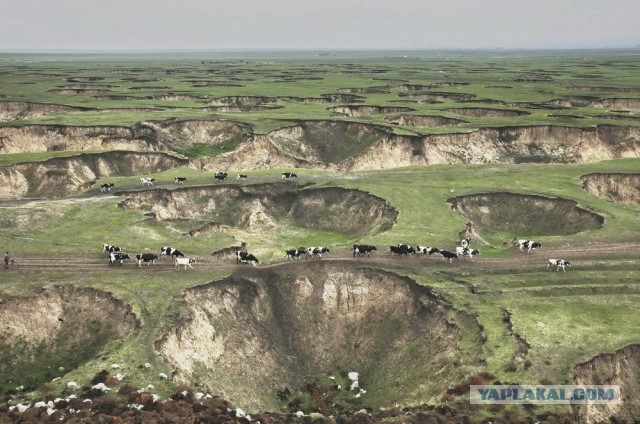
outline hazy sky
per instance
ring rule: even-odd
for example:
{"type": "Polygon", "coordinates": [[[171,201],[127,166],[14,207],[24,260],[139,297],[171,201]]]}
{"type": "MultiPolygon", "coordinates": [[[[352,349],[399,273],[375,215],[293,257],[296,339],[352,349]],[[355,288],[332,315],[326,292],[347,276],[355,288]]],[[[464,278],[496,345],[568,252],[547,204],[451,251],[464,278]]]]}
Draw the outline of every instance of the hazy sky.
{"type": "Polygon", "coordinates": [[[632,47],[640,45],[640,0],[302,0],[54,0],[0,0],[0,50],[48,49],[119,50],[210,49],[417,49],[440,48],[581,48],[632,47]]]}

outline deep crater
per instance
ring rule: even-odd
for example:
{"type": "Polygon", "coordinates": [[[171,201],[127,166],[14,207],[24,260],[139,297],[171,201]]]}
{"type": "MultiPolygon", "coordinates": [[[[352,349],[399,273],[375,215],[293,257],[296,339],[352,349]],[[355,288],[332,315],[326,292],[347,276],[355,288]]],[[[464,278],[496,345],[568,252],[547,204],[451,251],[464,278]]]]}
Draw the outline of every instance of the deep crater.
{"type": "Polygon", "coordinates": [[[594,195],[613,201],[627,203],[636,205],[640,205],[640,173],[594,173],[581,176],[583,189],[594,195]]]}
{"type": "Polygon", "coordinates": [[[468,328],[480,356],[481,329],[473,317],[454,309],[429,289],[406,277],[379,270],[327,261],[312,263],[296,263],[261,269],[243,269],[228,278],[185,290],[183,300],[188,315],[182,323],[170,328],[155,347],[174,368],[176,381],[190,383],[196,380],[221,392],[223,397],[250,410],[263,410],[277,407],[276,391],[299,386],[314,376],[340,376],[352,371],[360,372],[359,385],[367,391],[361,398],[366,405],[379,406],[424,402],[442,394],[451,382],[463,379],[467,364],[457,348],[464,328],[468,328]]]}
{"type": "Polygon", "coordinates": [[[525,111],[509,109],[483,108],[462,107],[460,108],[447,108],[442,110],[447,112],[465,116],[476,117],[513,117],[518,116],[529,115],[530,113],[525,111]]]}
{"type": "Polygon", "coordinates": [[[543,235],[566,235],[578,233],[583,231],[601,228],[604,223],[604,217],[578,206],[577,202],[567,199],[534,195],[526,195],[508,192],[495,192],[489,193],[471,194],[448,199],[453,209],[462,214],[476,227],[480,230],[514,231],[520,234],[543,235]]]}
{"type": "Polygon", "coordinates": [[[151,211],[157,220],[188,219],[206,221],[224,225],[254,229],[269,227],[275,227],[279,224],[334,231],[356,235],[363,235],[391,228],[399,213],[383,199],[362,191],[335,187],[315,188],[311,187],[303,188],[295,184],[277,183],[240,186],[234,185],[193,187],[177,189],[159,189],[125,193],[127,197],[118,204],[118,208],[151,211]]]}
{"type": "Polygon", "coordinates": [[[415,108],[406,107],[362,105],[340,105],[328,108],[333,113],[350,117],[366,117],[376,115],[394,113],[399,113],[415,111],[415,108]]]}
{"type": "Polygon", "coordinates": [[[34,390],[39,384],[46,382],[79,366],[91,359],[110,341],[129,337],[140,325],[139,320],[132,311],[131,306],[116,298],[110,293],[90,288],[70,286],[42,287],[37,293],[23,296],[0,295],[0,390],[5,391],[3,385],[11,380],[11,389],[23,384],[26,389],[34,390]],[[65,368],[60,372],[59,367],[65,368]]]}
{"type": "Polygon", "coordinates": [[[115,151],[101,153],[89,153],[66,157],[57,157],[39,162],[30,162],[20,163],[0,168],[0,199],[12,199],[24,197],[45,197],[52,198],[68,196],[84,190],[89,190],[99,177],[137,175],[160,172],[179,166],[186,166],[189,161],[164,153],[115,151]]]}
{"type": "Polygon", "coordinates": [[[396,115],[394,116],[387,116],[386,118],[390,123],[399,125],[415,127],[441,127],[454,126],[466,122],[458,119],[435,115],[396,115]]]}

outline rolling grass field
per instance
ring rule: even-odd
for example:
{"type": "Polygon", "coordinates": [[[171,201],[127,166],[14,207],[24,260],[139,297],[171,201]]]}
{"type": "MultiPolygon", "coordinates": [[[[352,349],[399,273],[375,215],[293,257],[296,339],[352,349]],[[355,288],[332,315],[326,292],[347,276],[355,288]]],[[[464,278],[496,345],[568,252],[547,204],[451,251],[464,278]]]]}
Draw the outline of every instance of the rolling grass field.
{"type": "MultiPolygon", "coordinates": [[[[62,390],[66,381],[86,382],[111,363],[129,364],[126,382],[142,388],[151,381],[137,365],[149,361],[155,372],[172,372],[153,347],[169,328],[185,320],[183,290],[228,276],[238,270],[234,259],[213,257],[210,253],[246,242],[265,268],[284,262],[284,250],[301,246],[327,246],[332,250],[323,260],[352,260],[351,244],[358,243],[378,245],[370,266],[399,273],[433,289],[455,308],[476,317],[486,341],[480,348],[485,365],[466,368],[468,376],[489,372],[500,382],[571,384],[574,364],[640,341],[640,272],[640,206],[609,201],[582,190],[581,175],[605,172],[640,173],[640,158],[627,158],[587,164],[533,164],[431,165],[362,172],[339,172],[297,168],[298,184],[361,190],[378,196],[399,212],[391,229],[361,237],[350,232],[291,226],[275,213],[273,226],[223,226],[222,230],[188,238],[184,234],[210,222],[206,219],[158,221],[142,210],[120,210],[117,203],[138,190],[139,175],[109,177],[116,187],[112,194],[100,194],[99,183],[69,198],[4,200],[0,202],[0,246],[17,258],[20,267],[0,273],[0,297],[34,295],[42,286],[73,285],[108,291],[132,306],[142,325],[129,339],[110,341],[55,383],[46,383],[43,369],[24,370],[24,379],[35,382],[39,391],[62,390]],[[604,226],[570,235],[522,234],[505,229],[475,228],[482,240],[471,241],[482,256],[450,264],[437,257],[392,258],[387,247],[401,243],[454,249],[468,219],[454,211],[447,200],[465,194],[504,192],[568,199],[604,218],[604,226]],[[102,243],[123,245],[128,253],[159,252],[161,246],[172,245],[198,260],[195,270],[183,271],[166,259],[156,266],[139,268],[132,262],[110,267],[102,252],[102,243]],[[512,242],[519,237],[543,242],[543,248],[528,254],[518,252],[512,242]],[[549,257],[569,259],[573,266],[565,272],[546,271],[549,257]],[[530,345],[525,353],[515,333],[530,345]],[[505,323],[505,314],[510,316],[511,331],[505,323]]],[[[264,133],[303,120],[334,119],[380,124],[398,133],[422,134],[465,131],[485,127],[540,125],[589,126],[599,124],[638,126],[640,108],[623,111],[601,104],[605,99],[630,99],[629,104],[640,104],[640,55],[573,52],[564,56],[550,54],[477,56],[460,54],[399,58],[312,58],[256,59],[148,56],[139,58],[119,57],[0,55],[0,102],[33,102],[97,108],[93,111],[54,112],[0,122],[3,127],[31,124],[89,125],[132,125],[140,121],[175,119],[227,119],[248,124],[255,133],[264,133]],[[296,100],[330,93],[352,94],[363,98],[351,105],[404,106],[417,109],[409,114],[440,115],[466,121],[451,128],[392,126],[384,115],[355,118],[334,115],[325,108],[339,104],[296,100]],[[277,98],[275,110],[216,112],[202,110],[208,100],[226,96],[264,96],[277,98]],[[528,111],[527,115],[497,118],[462,116],[443,110],[460,107],[479,107],[528,111]],[[400,94],[434,93],[473,94],[472,102],[415,103],[400,94]],[[193,96],[192,100],[156,100],[168,92],[193,96]],[[51,91],[63,88],[111,91],[74,94],[51,91]],[[554,106],[560,100],[582,104],[557,110],[554,106]],[[100,100],[94,96],[135,96],[127,100],[100,100]],[[384,87],[384,93],[361,92],[372,87],[384,87]],[[159,108],[152,110],[116,111],[120,108],[159,108]],[[197,81],[212,83],[210,87],[198,87],[197,81]],[[560,119],[549,114],[572,115],[560,119]],[[410,90],[399,86],[419,86],[410,90]]],[[[184,167],[147,175],[158,180],[154,189],[181,190],[172,182],[175,176],[188,177],[186,188],[213,185],[211,172],[184,167]]],[[[0,167],[77,154],[70,151],[0,155],[0,167]]],[[[248,181],[227,181],[228,185],[281,184],[280,172],[294,170],[275,168],[248,172],[248,181]]],[[[466,323],[459,323],[463,329],[460,352],[470,358],[477,351],[466,323]]],[[[237,146],[230,140],[227,148],[193,149],[189,157],[215,156],[237,146]]],[[[535,219],[534,212],[517,208],[505,212],[513,219],[535,219]]],[[[10,380],[0,367],[0,393],[24,382],[10,380]]],[[[174,388],[171,382],[154,380],[158,394],[165,395],[174,388]]],[[[322,144],[321,133],[309,143],[322,144]]]]}

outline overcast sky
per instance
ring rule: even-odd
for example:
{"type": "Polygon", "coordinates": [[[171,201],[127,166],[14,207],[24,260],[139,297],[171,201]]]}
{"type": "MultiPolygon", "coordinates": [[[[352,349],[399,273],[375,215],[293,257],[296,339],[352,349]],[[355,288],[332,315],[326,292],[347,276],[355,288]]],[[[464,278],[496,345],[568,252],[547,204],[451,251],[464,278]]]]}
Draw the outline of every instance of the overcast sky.
{"type": "Polygon", "coordinates": [[[443,48],[587,48],[632,47],[640,45],[640,0],[312,0],[0,0],[0,50],[66,49],[77,50],[272,49],[420,49],[443,48]]]}

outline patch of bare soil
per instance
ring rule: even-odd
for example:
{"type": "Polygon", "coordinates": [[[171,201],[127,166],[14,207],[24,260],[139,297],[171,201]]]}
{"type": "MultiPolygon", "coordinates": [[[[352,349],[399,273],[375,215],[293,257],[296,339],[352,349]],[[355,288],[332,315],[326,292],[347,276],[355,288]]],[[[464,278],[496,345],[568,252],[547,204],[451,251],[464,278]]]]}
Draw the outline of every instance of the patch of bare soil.
{"type": "Polygon", "coordinates": [[[257,96],[226,96],[217,98],[207,101],[207,104],[211,106],[225,106],[232,107],[238,109],[249,108],[253,107],[267,103],[273,103],[277,101],[277,98],[273,97],[257,96]]]}
{"type": "Polygon", "coordinates": [[[509,109],[485,108],[479,108],[466,107],[462,108],[447,108],[443,110],[447,112],[465,116],[478,117],[510,117],[527,115],[531,114],[529,112],[517,110],[509,109]]]}
{"type": "Polygon", "coordinates": [[[623,87],[601,86],[595,86],[577,85],[573,85],[567,85],[566,89],[567,88],[571,90],[591,91],[614,92],[624,92],[635,93],[640,92],[640,87],[623,87]]]}
{"type": "Polygon", "coordinates": [[[640,173],[594,173],[581,176],[583,189],[594,195],[613,201],[626,203],[640,205],[640,173]]]}
{"type": "Polygon", "coordinates": [[[400,94],[400,97],[418,102],[419,103],[432,103],[455,102],[465,102],[473,99],[477,97],[475,94],[461,93],[433,92],[427,93],[404,93],[400,94]]]}
{"type": "Polygon", "coordinates": [[[245,124],[239,123],[234,121],[222,120],[196,120],[153,122],[145,122],[140,125],[146,128],[153,133],[152,137],[162,145],[174,151],[183,152],[195,146],[213,146],[225,144],[239,144],[247,141],[251,138],[252,134],[251,128],[245,124]]]}
{"type": "Polygon", "coordinates": [[[358,93],[379,94],[385,94],[390,93],[390,88],[387,86],[376,86],[374,87],[349,88],[339,88],[338,91],[352,93],[358,93]]]}
{"type": "Polygon", "coordinates": [[[28,125],[24,126],[14,126],[0,127],[0,154],[54,151],[110,150],[157,150],[159,147],[149,129],[142,126],[127,127],[121,126],[77,126],[55,125],[28,125]]]}
{"type": "Polygon", "coordinates": [[[57,94],[71,94],[75,95],[92,94],[96,94],[109,93],[114,90],[103,88],[60,88],[56,89],[46,90],[49,92],[57,94]]]}
{"type": "Polygon", "coordinates": [[[608,422],[638,422],[640,418],[640,367],[640,345],[633,344],[609,353],[602,353],[584,362],[576,364],[573,370],[573,384],[584,385],[619,385],[623,402],[617,403],[574,405],[573,409],[577,422],[589,424],[608,422]]]}
{"type": "Polygon", "coordinates": [[[415,127],[442,127],[458,125],[458,124],[466,122],[458,119],[434,115],[398,115],[394,116],[385,117],[390,123],[399,125],[415,127]]]}
{"type": "Polygon", "coordinates": [[[122,209],[134,209],[150,211],[156,219],[163,220],[176,219],[202,219],[222,225],[253,228],[257,230],[265,226],[274,227],[279,223],[302,227],[337,231],[357,235],[364,235],[390,228],[397,218],[397,211],[382,199],[365,192],[334,187],[301,189],[299,186],[285,183],[240,186],[232,185],[201,187],[189,187],[171,190],[159,189],[126,193],[126,198],[117,205],[122,209]]]}
{"type": "Polygon", "coordinates": [[[319,97],[309,97],[305,98],[289,97],[282,97],[281,99],[285,100],[294,101],[298,101],[308,103],[358,103],[363,102],[365,98],[361,96],[350,94],[346,94],[335,93],[331,94],[323,94],[319,97]]]}
{"type": "MultiPolygon", "coordinates": [[[[169,101],[191,101],[202,100],[202,97],[189,94],[169,93],[164,94],[152,96],[154,100],[169,101]]],[[[144,90],[144,87],[139,88],[144,90]]]]}
{"type": "Polygon", "coordinates": [[[406,107],[377,106],[341,105],[329,108],[333,113],[343,115],[350,117],[364,117],[376,115],[395,113],[411,112],[415,110],[414,108],[406,107]]]}
{"type": "Polygon", "coordinates": [[[282,108],[282,106],[276,105],[246,105],[241,107],[233,106],[210,106],[197,109],[201,111],[228,113],[253,112],[256,111],[260,111],[273,110],[282,108]]]}
{"type": "Polygon", "coordinates": [[[599,118],[600,118],[608,119],[617,120],[640,121],[640,116],[628,115],[621,115],[604,114],[600,115],[595,115],[599,118]]]}
{"type": "Polygon", "coordinates": [[[51,380],[61,366],[68,371],[81,365],[92,357],[111,340],[126,338],[139,327],[140,323],[129,305],[116,298],[110,293],[88,288],[69,286],[54,286],[40,289],[29,296],[0,295],[0,370],[0,388],[8,381],[13,381],[17,385],[30,385],[32,391],[38,384],[51,380]],[[30,370],[28,374],[24,373],[25,369],[30,370]]]}
{"type": "Polygon", "coordinates": [[[533,235],[564,235],[573,234],[587,230],[600,228],[604,223],[604,218],[598,214],[579,207],[575,201],[567,199],[502,192],[467,195],[448,199],[453,209],[467,217],[480,231],[485,230],[511,231],[522,234],[533,235]]]}
{"type": "MultiPolygon", "coordinates": [[[[188,383],[195,378],[221,392],[223,396],[252,410],[271,409],[279,402],[275,393],[288,387],[298,387],[311,375],[333,375],[354,370],[360,374],[359,383],[367,391],[363,398],[377,399],[378,406],[388,406],[397,401],[408,404],[417,396],[421,398],[441,395],[449,380],[459,381],[464,378],[462,368],[444,366],[461,358],[458,352],[458,341],[462,330],[452,319],[468,320],[467,316],[454,310],[426,287],[417,284],[411,279],[387,272],[345,264],[307,261],[274,268],[245,269],[228,278],[186,290],[183,297],[189,314],[184,322],[169,329],[155,348],[176,369],[175,381],[188,383]]],[[[476,325],[476,337],[480,346],[480,330],[476,325]]]]}
{"type": "Polygon", "coordinates": [[[75,107],[59,104],[36,103],[28,102],[12,102],[2,101],[0,104],[0,122],[3,122],[36,118],[52,113],[59,112],[82,111],[97,110],[91,108],[75,107]]]}
{"type": "Polygon", "coordinates": [[[565,108],[586,107],[591,107],[607,109],[613,111],[618,110],[622,110],[635,113],[640,112],[640,99],[632,98],[603,98],[592,96],[573,96],[560,99],[556,99],[545,103],[553,106],[557,106],[565,108]]]}
{"type": "Polygon", "coordinates": [[[545,125],[547,126],[525,126],[490,128],[483,128],[476,131],[418,136],[395,135],[381,138],[369,148],[338,163],[337,168],[352,171],[393,168],[403,166],[436,164],[443,163],[493,163],[497,162],[518,163],[528,162],[539,163],[590,163],[608,159],[627,157],[638,157],[640,153],[640,128],[636,127],[605,125],[583,128],[545,125]]]}
{"type": "Polygon", "coordinates": [[[13,199],[24,197],[62,197],[89,189],[100,177],[116,175],[120,176],[141,175],[160,172],[176,167],[188,165],[188,161],[163,153],[141,153],[116,151],[102,153],[88,154],[81,154],[76,156],[52,158],[42,162],[22,163],[0,168],[0,198],[13,199]]]}

